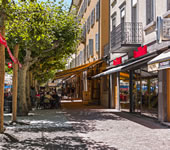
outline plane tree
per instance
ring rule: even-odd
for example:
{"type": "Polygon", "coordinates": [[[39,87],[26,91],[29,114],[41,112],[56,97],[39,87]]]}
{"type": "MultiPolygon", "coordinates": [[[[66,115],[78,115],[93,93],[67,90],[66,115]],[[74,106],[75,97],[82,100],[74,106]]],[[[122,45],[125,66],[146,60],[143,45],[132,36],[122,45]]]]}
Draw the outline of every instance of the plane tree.
{"type": "MultiPolygon", "coordinates": [[[[74,15],[69,14],[68,10],[65,7],[63,1],[61,1],[57,4],[49,1],[45,2],[19,1],[16,3],[12,2],[8,5],[10,8],[7,15],[8,19],[6,23],[6,36],[8,41],[9,47],[12,49],[17,43],[19,46],[19,59],[22,64],[22,68],[19,69],[18,78],[18,99],[19,97],[18,114],[21,115],[27,115],[29,110],[28,109],[28,101],[26,95],[26,88],[27,84],[26,79],[28,75],[29,70],[41,70],[48,72],[55,72],[59,69],[62,69],[64,67],[65,61],[72,53],[74,53],[78,42],[80,33],[81,31],[74,15]],[[40,66],[37,69],[37,64],[40,66]],[[44,68],[41,68],[41,64],[44,68]]],[[[39,72],[39,78],[45,73],[39,72]]]]}

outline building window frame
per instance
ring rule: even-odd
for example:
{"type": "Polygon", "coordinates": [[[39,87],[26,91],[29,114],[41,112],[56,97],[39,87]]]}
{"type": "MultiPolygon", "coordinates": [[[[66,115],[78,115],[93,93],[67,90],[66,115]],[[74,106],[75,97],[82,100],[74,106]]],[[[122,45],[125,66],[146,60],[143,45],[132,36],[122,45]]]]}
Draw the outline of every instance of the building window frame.
{"type": "Polygon", "coordinates": [[[95,23],[95,8],[94,8],[91,13],[91,27],[93,27],[95,23]]]}
{"type": "Polygon", "coordinates": [[[154,21],[155,19],[155,0],[146,0],[146,25],[147,25],[154,21]]]}
{"type": "Polygon", "coordinates": [[[96,21],[99,21],[100,17],[100,1],[98,1],[96,5],[96,21]]]}
{"type": "Polygon", "coordinates": [[[170,9],[170,0],[167,0],[167,11],[169,11],[170,9]]]}
{"type": "Polygon", "coordinates": [[[94,44],[93,39],[89,39],[89,55],[92,56],[93,56],[93,52],[94,44]]]}
{"type": "Polygon", "coordinates": [[[95,47],[97,53],[99,50],[99,34],[97,32],[95,35],[95,47]]]}

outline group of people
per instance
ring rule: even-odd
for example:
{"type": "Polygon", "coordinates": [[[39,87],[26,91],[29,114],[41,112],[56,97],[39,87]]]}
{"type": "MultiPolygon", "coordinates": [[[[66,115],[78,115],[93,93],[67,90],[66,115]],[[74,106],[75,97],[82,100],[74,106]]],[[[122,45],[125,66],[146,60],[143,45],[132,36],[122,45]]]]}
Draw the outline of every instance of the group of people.
{"type": "Polygon", "coordinates": [[[49,92],[39,91],[41,92],[37,94],[35,89],[33,88],[31,88],[31,102],[33,107],[34,105],[37,109],[42,108],[46,109],[49,108],[51,109],[56,108],[61,108],[61,106],[60,99],[61,99],[58,95],[56,91],[49,92]]]}

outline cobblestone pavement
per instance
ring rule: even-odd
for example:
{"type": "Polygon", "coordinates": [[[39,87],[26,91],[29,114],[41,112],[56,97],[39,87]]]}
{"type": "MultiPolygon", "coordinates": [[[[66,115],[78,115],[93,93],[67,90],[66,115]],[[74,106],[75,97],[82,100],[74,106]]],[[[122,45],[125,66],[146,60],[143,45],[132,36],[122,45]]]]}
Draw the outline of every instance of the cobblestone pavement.
{"type": "Polygon", "coordinates": [[[22,149],[29,150],[170,150],[170,129],[160,124],[156,121],[148,118],[139,117],[126,113],[117,112],[113,110],[105,109],[100,107],[84,106],[79,103],[69,104],[70,103],[63,105],[63,110],[37,110],[35,111],[27,117],[19,117],[18,120],[24,122],[24,125],[19,124],[13,125],[8,125],[7,122],[10,118],[10,116],[5,116],[6,126],[6,130],[4,135],[0,135],[0,149],[5,150],[18,150],[22,149]]]}
{"type": "Polygon", "coordinates": [[[128,113],[116,112],[114,110],[104,109],[96,109],[80,108],[75,110],[74,106],[69,108],[68,105],[66,110],[68,117],[72,119],[72,124],[76,130],[77,134],[87,140],[91,140],[97,142],[102,142],[109,147],[111,147],[120,150],[170,150],[170,129],[165,126],[161,125],[158,121],[145,117],[136,116],[128,113]]]}

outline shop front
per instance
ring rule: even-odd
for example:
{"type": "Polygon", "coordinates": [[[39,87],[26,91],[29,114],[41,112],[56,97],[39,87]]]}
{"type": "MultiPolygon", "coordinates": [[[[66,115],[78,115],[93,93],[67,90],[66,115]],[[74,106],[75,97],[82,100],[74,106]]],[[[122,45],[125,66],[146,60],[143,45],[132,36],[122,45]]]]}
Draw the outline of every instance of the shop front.
{"type": "Polygon", "coordinates": [[[170,122],[170,50],[168,50],[162,53],[161,54],[150,61],[148,63],[148,69],[151,73],[152,72],[158,71],[159,77],[159,84],[158,82],[159,88],[159,99],[158,97],[159,109],[158,107],[159,114],[158,119],[161,121],[166,121],[170,122]]]}
{"type": "Polygon", "coordinates": [[[153,117],[157,117],[158,115],[158,72],[148,72],[147,65],[148,62],[152,59],[157,56],[157,53],[148,53],[147,50],[147,46],[143,46],[145,47],[139,47],[137,51],[135,50],[131,53],[115,59],[116,60],[113,60],[114,67],[93,77],[93,79],[107,75],[111,76],[110,77],[110,100],[111,108],[114,108],[119,110],[128,111],[135,113],[138,113],[151,116],[153,117]]]}

